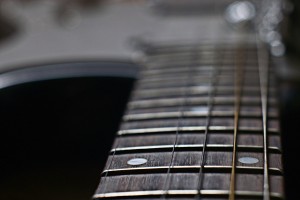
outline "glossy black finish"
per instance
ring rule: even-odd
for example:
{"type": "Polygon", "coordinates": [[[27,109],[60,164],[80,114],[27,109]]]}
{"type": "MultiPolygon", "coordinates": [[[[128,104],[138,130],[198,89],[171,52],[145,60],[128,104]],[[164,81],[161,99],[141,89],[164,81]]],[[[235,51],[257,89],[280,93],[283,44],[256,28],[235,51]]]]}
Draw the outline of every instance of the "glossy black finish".
{"type": "Polygon", "coordinates": [[[300,100],[300,82],[292,81],[288,82],[287,81],[282,83],[281,94],[281,116],[282,124],[281,122],[282,130],[283,162],[284,167],[285,179],[285,184],[286,200],[292,200],[299,196],[299,187],[298,183],[300,179],[299,166],[299,152],[300,154],[299,146],[300,136],[299,132],[300,100]]]}
{"type": "Polygon", "coordinates": [[[99,72],[93,76],[82,75],[77,77],[51,78],[44,80],[32,81],[7,87],[0,90],[0,119],[1,123],[0,158],[0,177],[0,199],[90,199],[99,181],[100,174],[106,160],[133,83],[135,78],[115,77],[105,75],[101,76],[99,72]]]}

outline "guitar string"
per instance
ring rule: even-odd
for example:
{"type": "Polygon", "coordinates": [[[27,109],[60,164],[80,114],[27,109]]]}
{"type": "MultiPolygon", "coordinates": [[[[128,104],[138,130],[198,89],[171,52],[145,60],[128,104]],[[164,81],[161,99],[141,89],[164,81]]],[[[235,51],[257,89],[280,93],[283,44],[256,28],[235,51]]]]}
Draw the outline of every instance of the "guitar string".
{"type": "MultiPolygon", "coordinates": [[[[200,166],[198,174],[198,179],[197,189],[198,191],[196,196],[195,194],[195,199],[201,199],[201,190],[203,186],[204,166],[205,166],[206,158],[206,149],[208,141],[208,135],[211,118],[211,114],[213,107],[214,102],[214,98],[218,81],[217,77],[220,73],[220,69],[219,69],[223,64],[221,63],[225,62],[222,60],[219,67],[218,65],[218,70],[214,72],[214,77],[211,83],[212,90],[209,90],[208,96],[208,100],[207,104],[208,110],[206,121],[204,136],[202,154],[200,160],[201,163],[200,166]]],[[[221,50],[217,51],[217,44],[218,44],[222,43],[217,39],[215,46],[215,53],[216,51],[220,54],[217,59],[224,59],[224,54],[222,53],[221,55],[221,50]]],[[[221,14],[222,13],[218,11],[218,3],[214,2],[212,8],[213,12],[218,13],[220,13],[216,15],[221,15],[218,17],[222,18],[221,14]]],[[[219,32],[217,38],[219,38],[221,38],[220,33],[222,32],[219,32]]]]}
{"type": "MultiPolygon", "coordinates": [[[[259,79],[261,98],[262,123],[263,129],[263,171],[263,199],[266,200],[270,200],[270,193],[268,165],[268,125],[267,127],[268,103],[267,101],[268,97],[268,89],[269,73],[268,75],[269,67],[269,53],[265,46],[260,42],[259,37],[259,31],[257,27],[256,28],[254,36],[254,40],[256,41],[257,55],[258,66],[259,74],[259,79]]],[[[266,0],[263,0],[261,4],[265,7],[271,3],[266,0]]],[[[257,23],[260,23],[261,19],[264,17],[265,13],[258,18],[257,23]]]]}
{"type": "MultiPolygon", "coordinates": [[[[198,181],[197,188],[198,192],[196,196],[195,194],[195,199],[201,199],[201,190],[203,183],[203,178],[204,174],[203,173],[206,157],[206,148],[208,141],[208,137],[209,127],[212,109],[213,108],[214,96],[216,91],[216,87],[217,81],[218,83],[217,77],[219,74],[220,69],[216,70],[214,67],[213,72],[213,77],[210,84],[211,88],[208,93],[208,100],[207,105],[208,111],[207,115],[205,128],[204,135],[203,145],[201,159],[200,157],[200,162],[201,162],[198,174],[198,181]]],[[[217,49],[217,47],[215,47],[216,49],[214,49],[214,50],[217,55],[222,54],[217,49]]],[[[223,56],[218,56],[218,59],[221,59],[219,58],[223,56]]],[[[222,66],[218,66],[216,67],[220,67],[222,66]]]]}
{"type": "Polygon", "coordinates": [[[245,53],[242,48],[243,48],[240,43],[240,45],[235,52],[235,98],[234,105],[235,109],[234,114],[234,123],[233,144],[232,165],[230,180],[230,187],[229,200],[235,200],[235,185],[236,179],[235,181],[236,171],[235,173],[236,165],[236,161],[237,143],[237,139],[239,123],[239,117],[241,104],[242,88],[243,75],[243,70],[245,58],[245,53]]]}
{"type": "Polygon", "coordinates": [[[260,46],[259,43],[257,36],[256,35],[257,51],[257,55],[259,71],[259,80],[260,84],[261,100],[262,111],[263,133],[263,150],[264,154],[263,161],[264,159],[263,167],[264,171],[263,186],[263,199],[266,200],[270,200],[270,188],[269,184],[268,165],[268,137],[267,133],[268,129],[267,124],[267,108],[268,86],[268,72],[269,60],[267,48],[266,50],[264,46],[260,46]]]}
{"type": "Polygon", "coordinates": [[[166,178],[163,184],[163,192],[160,198],[162,199],[166,199],[170,185],[171,181],[170,180],[170,172],[174,162],[175,154],[175,150],[178,143],[179,134],[181,125],[181,121],[184,116],[183,110],[185,107],[187,103],[188,95],[188,88],[190,84],[190,80],[192,79],[192,71],[193,59],[192,59],[194,56],[193,52],[197,52],[194,47],[191,46],[190,53],[191,51],[191,61],[189,65],[188,63],[188,73],[186,81],[184,84],[185,86],[185,91],[183,95],[183,98],[184,100],[179,107],[179,110],[180,114],[177,121],[177,128],[175,138],[172,149],[171,157],[169,166],[167,172],[166,178]]]}

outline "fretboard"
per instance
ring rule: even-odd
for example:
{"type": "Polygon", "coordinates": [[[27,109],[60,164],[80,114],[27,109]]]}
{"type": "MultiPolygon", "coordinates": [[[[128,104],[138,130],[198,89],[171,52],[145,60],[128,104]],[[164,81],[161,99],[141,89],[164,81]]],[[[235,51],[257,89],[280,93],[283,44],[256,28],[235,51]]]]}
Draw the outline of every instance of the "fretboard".
{"type": "Polygon", "coordinates": [[[145,55],[144,68],[136,85],[111,151],[105,168],[101,175],[101,182],[94,196],[95,199],[179,199],[263,199],[283,199],[283,179],[280,136],[276,92],[276,82],[269,59],[267,50],[262,45],[252,44],[237,45],[233,44],[189,45],[155,46],[148,49],[145,55]]]}

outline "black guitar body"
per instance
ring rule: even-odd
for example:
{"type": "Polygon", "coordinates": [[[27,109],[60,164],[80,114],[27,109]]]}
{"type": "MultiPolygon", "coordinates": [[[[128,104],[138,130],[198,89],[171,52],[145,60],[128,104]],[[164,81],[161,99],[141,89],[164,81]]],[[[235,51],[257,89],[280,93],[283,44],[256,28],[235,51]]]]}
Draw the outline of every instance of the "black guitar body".
{"type": "Polygon", "coordinates": [[[0,91],[1,129],[0,156],[1,160],[0,181],[0,199],[59,199],[89,199],[99,182],[99,175],[104,166],[125,106],[136,75],[136,69],[133,64],[120,62],[104,62],[94,61],[92,62],[76,62],[61,64],[44,65],[7,72],[0,75],[2,81],[11,82],[0,91]],[[73,75],[76,70],[77,75],[73,75]]]}

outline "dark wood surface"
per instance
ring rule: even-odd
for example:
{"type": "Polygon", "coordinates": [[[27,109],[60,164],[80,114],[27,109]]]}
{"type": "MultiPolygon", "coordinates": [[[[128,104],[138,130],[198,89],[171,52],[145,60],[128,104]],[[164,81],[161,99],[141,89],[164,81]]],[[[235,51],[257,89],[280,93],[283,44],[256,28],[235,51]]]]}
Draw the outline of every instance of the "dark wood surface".
{"type": "Polygon", "coordinates": [[[155,48],[146,55],[145,68],[142,72],[139,80],[136,84],[110,155],[102,175],[101,181],[94,198],[115,198],[119,199],[146,198],[197,198],[228,199],[233,189],[235,199],[264,199],[263,195],[267,194],[273,199],[282,199],[284,195],[283,186],[283,176],[279,118],[276,84],[276,80],[267,59],[259,60],[256,46],[251,45],[241,48],[231,45],[226,46],[226,52],[223,46],[210,48],[198,46],[187,50],[181,47],[166,48],[162,47],[155,48]],[[268,89],[266,124],[266,138],[264,138],[263,103],[263,89],[268,89]],[[128,161],[135,158],[142,158],[148,160],[143,165],[131,166],[128,161]],[[238,159],[247,157],[258,159],[257,163],[247,164],[238,159]],[[268,77],[260,76],[264,72],[261,65],[269,66],[268,77]],[[264,188],[266,179],[270,187],[267,193],[264,188]],[[268,81],[267,88],[263,88],[263,81],[268,81]],[[234,189],[230,186],[233,178],[235,182],[234,189]],[[238,134],[234,144],[234,131],[238,134]],[[267,163],[267,175],[264,169],[267,163]],[[238,105],[239,111],[235,112],[238,105]],[[240,87],[240,93],[236,92],[240,87]]]}

